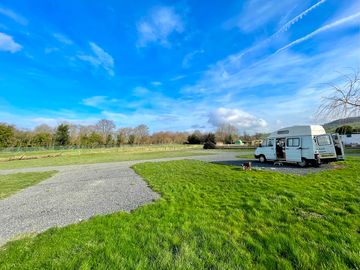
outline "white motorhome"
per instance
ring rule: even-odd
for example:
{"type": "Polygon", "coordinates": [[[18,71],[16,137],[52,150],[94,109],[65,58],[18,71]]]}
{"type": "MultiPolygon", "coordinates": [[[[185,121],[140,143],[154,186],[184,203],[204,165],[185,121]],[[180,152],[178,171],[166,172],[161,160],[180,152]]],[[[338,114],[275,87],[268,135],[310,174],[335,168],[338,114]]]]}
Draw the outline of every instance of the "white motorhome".
{"type": "Polygon", "coordinates": [[[339,134],[327,134],[322,126],[318,125],[307,125],[305,126],[295,126],[284,128],[270,134],[268,138],[264,141],[262,145],[256,149],[255,156],[261,163],[268,161],[276,161],[297,163],[299,166],[304,167],[310,164],[317,166],[323,163],[344,159],[344,152],[342,143],[339,134]]]}

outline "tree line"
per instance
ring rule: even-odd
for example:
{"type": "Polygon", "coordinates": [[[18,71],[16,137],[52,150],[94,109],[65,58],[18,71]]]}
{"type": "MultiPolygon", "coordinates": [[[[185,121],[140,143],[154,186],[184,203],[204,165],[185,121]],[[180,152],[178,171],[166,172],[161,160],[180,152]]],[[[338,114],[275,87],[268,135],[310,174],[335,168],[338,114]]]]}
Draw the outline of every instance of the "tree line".
{"type": "Polygon", "coordinates": [[[150,134],[149,127],[143,124],[133,127],[124,127],[117,129],[114,122],[106,119],[101,119],[94,125],[76,125],[64,122],[54,128],[44,124],[37,126],[31,130],[24,130],[7,123],[0,123],[0,148],[15,147],[41,147],[48,148],[56,146],[72,146],[88,148],[105,146],[110,147],[125,145],[152,144],[205,144],[208,140],[216,144],[216,141],[229,144],[234,142],[239,139],[248,140],[259,138],[259,134],[251,136],[245,133],[240,135],[239,130],[235,127],[229,124],[224,124],[218,127],[215,133],[202,132],[197,130],[191,133],[187,132],[181,132],[161,131],[150,134]]]}

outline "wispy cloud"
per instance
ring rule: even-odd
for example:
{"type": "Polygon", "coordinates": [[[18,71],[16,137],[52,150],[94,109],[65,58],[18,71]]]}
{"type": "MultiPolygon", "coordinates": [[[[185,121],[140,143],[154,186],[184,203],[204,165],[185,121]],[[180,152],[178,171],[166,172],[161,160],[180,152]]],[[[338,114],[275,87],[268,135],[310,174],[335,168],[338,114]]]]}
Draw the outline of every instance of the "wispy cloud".
{"type": "Polygon", "coordinates": [[[285,50],[295,45],[303,42],[323,32],[327,31],[331,29],[342,25],[355,20],[356,19],[360,17],[360,13],[357,13],[352,15],[338,20],[334,22],[321,27],[314,31],[284,46],[276,51],[275,54],[285,50]]]}
{"type": "Polygon", "coordinates": [[[274,35],[277,35],[283,32],[285,32],[294,24],[299,21],[310,12],[313,10],[326,2],[326,0],[321,0],[304,11],[283,25],[274,35]]]}
{"type": "Polygon", "coordinates": [[[149,44],[154,43],[158,43],[165,47],[170,46],[169,38],[171,34],[176,33],[182,33],[184,29],[182,18],[176,13],[174,9],[170,7],[163,7],[158,7],[151,10],[150,14],[142,19],[137,23],[138,39],[137,43],[137,47],[145,47],[149,44]]]}
{"type": "Polygon", "coordinates": [[[94,43],[90,41],[90,46],[93,53],[92,55],[88,55],[84,54],[77,55],[77,57],[81,60],[89,63],[96,68],[101,67],[107,71],[110,76],[114,76],[115,75],[114,70],[114,60],[112,56],[100,47],[94,43]]]}
{"type": "Polygon", "coordinates": [[[109,98],[108,96],[91,96],[93,97],[89,97],[82,100],[81,104],[92,107],[101,109],[102,108],[106,107],[110,107],[110,105],[115,103],[119,101],[118,100],[113,98],[109,98]]]}
{"type": "Polygon", "coordinates": [[[283,14],[285,10],[288,10],[296,4],[296,2],[291,0],[289,1],[278,1],[275,6],[274,3],[270,1],[264,0],[250,0],[245,2],[241,11],[239,15],[229,20],[225,23],[225,26],[230,27],[238,27],[242,32],[247,33],[251,32],[265,25],[269,22],[276,19],[283,14]]]}
{"type": "Polygon", "coordinates": [[[257,43],[249,48],[248,48],[242,52],[237,54],[236,57],[234,54],[233,58],[237,57],[238,61],[240,59],[246,55],[256,50],[258,50],[267,46],[277,37],[282,33],[288,31],[291,27],[302,19],[310,12],[321,5],[325,3],[327,0],[321,0],[304,11],[297,15],[287,22],[280,27],[281,28],[267,38],[257,43]]]}
{"type": "Polygon", "coordinates": [[[72,45],[74,43],[71,39],[64,35],[59,33],[55,33],[54,32],[53,37],[56,39],[60,42],[66,45],[72,45]]]}
{"type": "Polygon", "coordinates": [[[1,33],[0,31],[0,51],[5,51],[13,53],[17,52],[21,50],[22,50],[22,46],[14,41],[13,37],[4,33],[1,33]]]}
{"type": "Polygon", "coordinates": [[[200,50],[196,50],[185,55],[185,56],[182,62],[182,67],[185,68],[189,68],[191,64],[191,62],[196,55],[204,53],[204,50],[202,49],[200,50]]]}
{"type": "Polygon", "coordinates": [[[14,12],[13,10],[1,7],[0,8],[0,14],[4,15],[18,23],[23,25],[27,25],[28,23],[27,19],[20,15],[14,12]]]}

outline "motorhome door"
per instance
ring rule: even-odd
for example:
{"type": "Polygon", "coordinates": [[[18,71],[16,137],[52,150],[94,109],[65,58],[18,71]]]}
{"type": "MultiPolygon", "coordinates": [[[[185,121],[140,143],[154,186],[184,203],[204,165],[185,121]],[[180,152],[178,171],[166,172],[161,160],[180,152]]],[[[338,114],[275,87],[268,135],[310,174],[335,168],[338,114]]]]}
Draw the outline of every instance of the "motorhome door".
{"type": "Polygon", "coordinates": [[[332,133],[332,138],[334,145],[336,153],[337,159],[340,160],[344,160],[344,150],[340,135],[337,133],[333,134],[332,133]]]}
{"type": "Polygon", "coordinates": [[[286,159],[287,161],[300,162],[302,161],[302,154],[301,145],[301,141],[299,137],[296,137],[292,138],[287,138],[286,141],[286,146],[285,150],[286,154],[286,159]]]}

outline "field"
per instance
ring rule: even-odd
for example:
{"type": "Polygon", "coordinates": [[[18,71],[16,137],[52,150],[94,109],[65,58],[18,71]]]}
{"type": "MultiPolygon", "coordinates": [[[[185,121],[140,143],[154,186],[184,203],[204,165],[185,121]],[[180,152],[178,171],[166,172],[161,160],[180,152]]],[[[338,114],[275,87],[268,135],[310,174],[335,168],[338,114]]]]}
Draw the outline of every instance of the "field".
{"type": "Polygon", "coordinates": [[[135,171],[145,178],[151,187],[161,195],[161,199],[140,208],[130,213],[118,213],[105,216],[99,216],[83,222],[63,228],[55,228],[33,237],[29,237],[6,244],[0,251],[0,269],[188,269],[360,269],[360,158],[354,157],[339,164],[338,169],[304,176],[299,176],[263,171],[243,171],[237,167],[227,166],[187,160],[156,163],[142,163],[134,166],[135,171]]]}
{"type": "MultiPolygon", "coordinates": [[[[132,160],[142,160],[158,158],[175,157],[179,157],[199,155],[200,145],[154,145],[152,146],[141,146],[125,147],[111,148],[89,149],[67,150],[51,150],[37,151],[15,152],[0,152],[0,169],[12,169],[19,168],[40,167],[66,165],[85,164],[107,162],[123,161],[132,160]]],[[[201,152],[201,155],[206,155],[206,152],[201,152]]]]}

